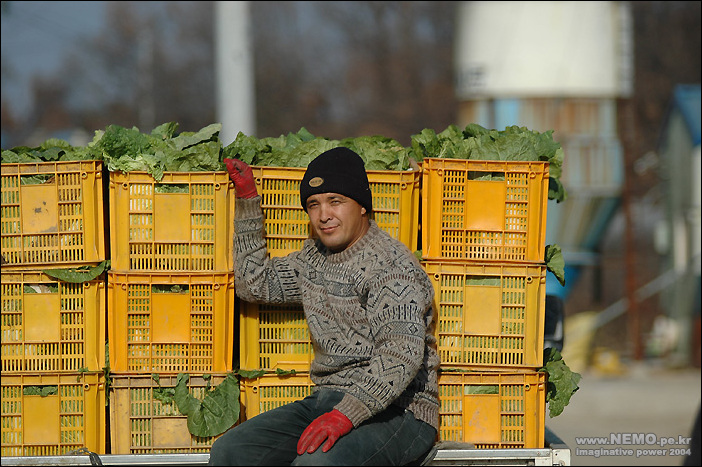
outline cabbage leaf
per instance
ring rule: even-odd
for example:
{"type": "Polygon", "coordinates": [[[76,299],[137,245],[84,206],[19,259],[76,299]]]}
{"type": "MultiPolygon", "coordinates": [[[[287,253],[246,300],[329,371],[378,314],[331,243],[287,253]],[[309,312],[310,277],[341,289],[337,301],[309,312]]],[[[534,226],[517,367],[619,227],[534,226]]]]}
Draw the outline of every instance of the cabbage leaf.
{"type": "Polygon", "coordinates": [[[568,405],[573,394],[579,389],[579,385],[582,375],[576,372],[571,371],[563,359],[561,353],[556,349],[547,347],[544,351],[544,366],[538,370],[548,374],[546,398],[549,408],[549,416],[552,418],[561,414],[566,406],[568,405]]]}
{"type": "Polygon", "coordinates": [[[187,416],[187,423],[188,429],[192,435],[200,437],[210,437],[218,435],[224,432],[234,425],[239,420],[240,408],[239,400],[240,392],[239,381],[233,373],[229,373],[220,384],[211,390],[207,387],[205,396],[200,400],[191,395],[187,387],[189,375],[180,372],[177,378],[177,382],[175,388],[174,399],[179,410],[182,414],[187,416]]]}

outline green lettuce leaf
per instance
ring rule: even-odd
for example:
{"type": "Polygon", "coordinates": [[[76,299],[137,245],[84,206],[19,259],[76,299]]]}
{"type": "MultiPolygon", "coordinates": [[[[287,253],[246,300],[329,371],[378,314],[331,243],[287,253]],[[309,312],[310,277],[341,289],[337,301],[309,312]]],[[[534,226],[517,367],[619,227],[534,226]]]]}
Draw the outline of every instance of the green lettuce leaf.
{"type": "Polygon", "coordinates": [[[210,142],[218,142],[217,138],[222,127],[222,123],[213,123],[201,129],[197,132],[185,132],[171,139],[176,150],[180,150],[203,143],[210,142]]]}
{"type": "Polygon", "coordinates": [[[152,394],[153,398],[159,401],[163,404],[167,405],[171,405],[174,401],[175,392],[175,388],[169,387],[161,387],[160,382],[160,378],[158,373],[154,373],[151,375],[153,380],[157,383],[158,387],[152,389],[152,394]]]}
{"type": "Polygon", "coordinates": [[[167,140],[172,138],[176,135],[179,125],[177,122],[166,122],[154,128],[151,133],[151,136],[158,138],[162,140],[167,140]]]}
{"type": "Polygon", "coordinates": [[[38,155],[34,155],[30,153],[22,151],[17,148],[13,148],[13,150],[3,150],[1,156],[1,163],[25,163],[42,162],[42,159],[38,155]]]}
{"type": "Polygon", "coordinates": [[[259,139],[253,136],[246,136],[243,132],[239,131],[234,141],[224,148],[223,149],[223,159],[238,159],[250,165],[254,165],[254,159],[260,154],[264,152],[265,144],[259,139]]]}
{"type": "Polygon", "coordinates": [[[247,379],[253,379],[262,376],[266,374],[265,370],[262,369],[252,370],[236,369],[235,373],[247,379]]]}
{"type": "Polygon", "coordinates": [[[23,395],[38,395],[42,397],[46,397],[50,395],[58,395],[58,386],[46,385],[48,386],[25,386],[23,389],[23,395]]]}
{"type": "Polygon", "coordinates": [[[232,373],[228,374],[222,382],[212,390],[207,392],[203,399],[199,400],[190,394],[187,385],[190,376],[181,372],[177,378],[177,383],[175,387],[175,402],[180,412],[187,416],[187,426],[192,435],[200,437],[211,437],[221,434],[234,425],[239,420],[240,406],[239,402],[240,390],[238,379],[232,373]]]}
{"type": "Polygon", "coordinates": [[[578,385],[582,377],[579,373],[571,371],[562,358],[560,353],[557,349],[547,348],[544,351],[544,366],[538,371],[545,371],[548,375],[546,398],[549,408],[549,416],[552,418],[561,414],[566,406],[568,405],[573,394],[579,389],[578,385]]]}
{"type": "Polygon", "coordinates": [[[567,199],[567,192],[559,179],[551,176],[549,176],[548,195],[548,199],[555,199],[557,203],[559,203],[567,199]]]}
{"type": "Polygon", "coordinates": [[[74,268],[47,269],[43,269],[42,272],[51,277],[65,282],[76,283],[81,283],[93,280],[110,267],[110,260],[106,260],[95,266],[82,266],[74,268]]]}
{"type": "Polygon", "coordinates": [[[125,128],[118,125],[108,125],[102,133],[98,141],[94,143],[95,150],[101,151],[105,160],[110,164],[115,164],[123,157],[135,158],[148,150],[151,145],[150,137],[141,133],[138,128],[134,127],[130,129],[125,128]]]}
{"type": "Polygon", "coordinates": [[[499,394],[499,390],[498,385],[466,385],[464,388],[464,395],[480,395],[499,394]]]}
{"type": "Polygon", "coordinates": [[[555,244],[553,245],[547,245],[545,251],[545,261],[547,268],[547,270],[554,274],[554,275],[562,286],[565,286],[565,272],[564,270],[565,264],[560,245],[555,244]]]}
{"type": "Polygon", "coordinates": [[[409,149],[404,147],[397,140],[379,135],[372,136],[363,136],[352,138],[347,138],[340,141],[340,145],[353,150],[360,155],[367,170],[406,170],[409,166],[409,149]]]}

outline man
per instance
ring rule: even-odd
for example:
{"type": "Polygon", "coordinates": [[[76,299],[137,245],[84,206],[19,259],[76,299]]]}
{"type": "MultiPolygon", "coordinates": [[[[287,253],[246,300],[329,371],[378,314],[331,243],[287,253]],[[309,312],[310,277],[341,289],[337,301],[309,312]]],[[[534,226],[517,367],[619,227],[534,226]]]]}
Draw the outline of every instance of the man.
{"type": "Polygon", "coordinates": [[[309,164],[300,185],[301,204],[309,216],[315,238],[306,240],[301,250],[279,258],[268,258],[264,236],[262,209],[251,168],[239,160],[225,159],[237,195],[235,215],[236,292],[243,301],[303,305],[315,356],[310,368],[310,376],[315,385],[311,396],[255,416],[229,430],[212,445],[210,465],[401,465],[412,462],[432,448],[438,431],[438,392],[437,371],[439,363],[434,334],[433,286],[415,256],[405,245],[389,236],[369,217],[372,210],[372,196],[362,158],[350,149],[339,147],[322,153],[309,164]]]}

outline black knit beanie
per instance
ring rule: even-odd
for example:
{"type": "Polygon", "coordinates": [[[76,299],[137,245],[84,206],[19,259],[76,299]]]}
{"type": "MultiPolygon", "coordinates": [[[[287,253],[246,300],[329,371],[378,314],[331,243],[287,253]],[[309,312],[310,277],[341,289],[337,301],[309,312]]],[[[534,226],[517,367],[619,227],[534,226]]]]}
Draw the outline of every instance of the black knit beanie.
{"type": "Polygon", "coordinates": [[[303,209],[307,211],[306,202],[310,195],[322,193],[337,193],[354,199],[370,213],[372,209],[372,196],[363,160],[357,153],[345,147],[337,147],[324,152],[310,162],[300,185],[300,196],[303,209]]]}

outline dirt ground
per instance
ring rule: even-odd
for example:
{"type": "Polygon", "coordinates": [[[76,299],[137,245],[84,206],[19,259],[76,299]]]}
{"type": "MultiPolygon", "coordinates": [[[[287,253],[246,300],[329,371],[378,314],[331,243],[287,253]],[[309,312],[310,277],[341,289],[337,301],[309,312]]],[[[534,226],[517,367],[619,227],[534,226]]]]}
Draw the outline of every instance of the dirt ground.
{"type": "Polygon", "coordinates": [[[564,440],[571,450],[571,466],[598,465],[621,466],[628,465],[657,466],[682,466],[685,451],[690,447],[683,443],[690,437],[694,421],[701,404],[701,373],[699,368],[675,369],[666,368],[664,364],[653,362],[639,362],[629,363],[620,361],[616,367],[589,368],[583,372],[579,390],[573,395],[570,403],[558,417],[546,418],[546,426],[564,440]],[[581,437],[608,437],[611,444],[587,444],[581,437]]]}

